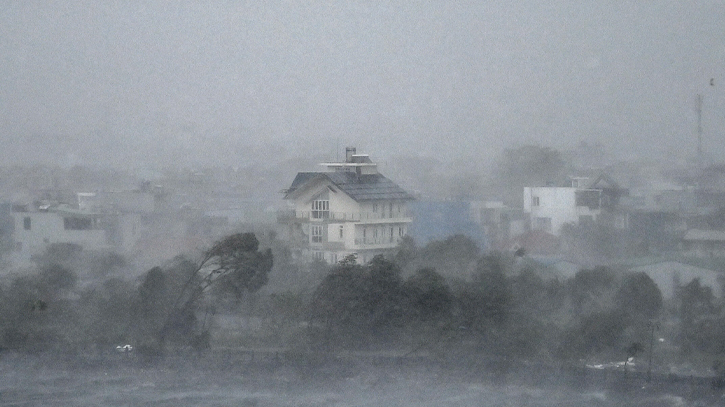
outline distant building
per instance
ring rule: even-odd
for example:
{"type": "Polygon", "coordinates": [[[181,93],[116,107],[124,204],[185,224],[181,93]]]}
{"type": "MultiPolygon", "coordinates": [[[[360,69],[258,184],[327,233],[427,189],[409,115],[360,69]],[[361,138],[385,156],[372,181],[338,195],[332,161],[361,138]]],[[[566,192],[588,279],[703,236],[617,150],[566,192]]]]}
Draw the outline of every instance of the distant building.
{"type": "Polygon", "coordinates": [[[526,218],[521,208],[513,208],[506,206],[502,201],[475,201],[470,203],[471,214],[473,221],[483,229],[483,233],[485,237],[486,247],[500,250],[500,247],[507,242],[514,236],[518,236],[526,232],[526,218]]]}
{"type": "Polygon", "coordinates": [[[125,254],[135,248],[138,240],[146,228],[144,218],[155,212],[155,197],[151,194],[138,191],[124,191],[122,192],[97,192],[76,194],[77,201],[73,204],[50,201],[38,201],[28,204],[15,204],[11,206],[10,216],[12,220],[12,237],[15,261],[23,262],[44,251],[48,245],[60,243],[76,244],[87,250],[111,250],[125,254]]]}
{"type": "Polygon", "coordinates": [[[407,234],[412,219],[407,205],[414,197],[377,171],[377,164],[373,163],[367,155],[357,154],[355,148],[347,148],[345,162],[321,164],[329,169],[325,172],[299,172],[283,197],[288,200],[290,208],[279,213],[278,220],[282,227],[281,236],[289,242],[294,252],[303,258],[320,260],[335,264],[348,254],[356,254],[359,262],[367,262],[375,255],[388,252],[396,247],[401,238],[407,234]]]}
{"type": "Polygon", "coordinates": [[[615,210],[621,196],[625,192],[614,182],[605,176],[601,176],[592,181],[587,178],[571,178],[563,186],[529,187],[524,187],[524,212],[530,215],[531,230],[538,230],[547,232],[557,236],[560,235],[562,227],[566,224],[581,224],[598,222],[603,214],[607,214],[610,222],[616,227],[626,228],[626,216],[617,214],[615,210]]]}
{"type": "Polygon", "coordinates": [[[697,257],[721,257],[725,256],[725,231],[719,230],[710,230],[690,229],[685,234],[682,239],[684,247],[683,248],[686,252],[697,257]]]}
{"type": "Polygon", "coordinates": [[[30,208],[23,206],[15,206],[11,214],[14,222],[13,238],[15,255],[21,259],[26,260],[35,254],[42,252],[48,245],[56,243],[70,243],[79,245],[89,249],[108,249],[112,247],[109,241],[101,220],[103,216],[99,213],[83,211],[71,208],[67,205],[47,206],[49,207],[30,208]]]}

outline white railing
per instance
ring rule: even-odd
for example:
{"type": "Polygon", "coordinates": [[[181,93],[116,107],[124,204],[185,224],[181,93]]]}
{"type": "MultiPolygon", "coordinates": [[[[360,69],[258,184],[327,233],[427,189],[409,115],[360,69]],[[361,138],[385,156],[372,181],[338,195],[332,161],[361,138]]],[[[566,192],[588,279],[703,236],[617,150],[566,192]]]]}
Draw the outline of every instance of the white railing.
{"type": "MultiPolygon", "coordinates": [[[[411,212],[407,211],[388,213],[364,212],[345,212],[323,211],[296,211],[294,217],[298,219],[313,219],[339,221],[357,221],[397,219],[411,218],[411,212]]],[[[292,213],[289,213],[289,217],[291,217],[292,213]]]]}
{"type": "Polygon", "coordinates": [[[388,247],[392,246],[396,246],[402,238],[396,237],[391,240],[388,236],[388,238],[355,238],[355,245],[359,247],[372,246],[383,246],[388,247]]]}

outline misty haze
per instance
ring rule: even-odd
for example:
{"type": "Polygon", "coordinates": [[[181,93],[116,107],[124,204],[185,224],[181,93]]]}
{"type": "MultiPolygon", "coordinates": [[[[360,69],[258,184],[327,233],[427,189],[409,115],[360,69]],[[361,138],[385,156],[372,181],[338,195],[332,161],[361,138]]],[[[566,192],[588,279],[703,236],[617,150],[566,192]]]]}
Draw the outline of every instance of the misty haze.
{"type": "Polygon", "coordinates": [[[725,396],[725,7],[724,1],[678,2],[424,2],[153,1],[143,2],[3,1],[0,21],[0,405],[429,406],[721,406],[725,396]]]}

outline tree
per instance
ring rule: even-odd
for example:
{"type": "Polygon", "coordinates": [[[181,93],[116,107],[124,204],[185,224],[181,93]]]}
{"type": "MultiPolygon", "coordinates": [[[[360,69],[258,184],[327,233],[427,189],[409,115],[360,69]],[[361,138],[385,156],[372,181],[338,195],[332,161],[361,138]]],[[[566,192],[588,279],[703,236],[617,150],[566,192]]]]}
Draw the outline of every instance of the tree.
{"type": "Polygon", "coordinates": [[[716,315],[716,308],[714,304],[714,296],[710,287],[701,285],[699,278],[695,278],[689,283],[678,290],[677,295],[680,305],[679,309],[680,323],[680,331],[681,349],[684,354],[689,354],[695,347],[704,350],[712,345],[705,339],[710,336],[709,332],[713,330],[711,326],[715,321],[710,321],[716,315]]]}
{"type": "Polygon", "coordinates": [[[410,235],[406,235],[401,238],[396,249],[394,260],[401,268],[405,268],[409,264],[418,256],[418,251],[419,251],[414,239],[410,235]]]}
{"type": "Polygon", "coordinates": [[[55,346],[65,345],[65,349],[77,339],[77,311],[64,292],[75,287],[77,279],[74,272],[57,265],[48,265],[36,274],[23,276],[13,279],[3,301],[3,314],[0,320],[3,346],[32,352],[51,349],[55,346]]]}
{"type": "Polygon", "coordinates": [[[511,292],[509,284],[504,273],[504,266],[502,260],[499,256],[492,255],[482,257],[478,262],[472,283],[466,285],[459,296],[459,304],[464,326],[482,334],[493,328],[502,328],[508,319],[511,306],[511,292]]]}
{"type": "Polygon", "coordinates": [[[71,261],[78,257],[83,250],[82,246],[74,243],[55,243],[48,245],[44,252],[39,255],[31,257],[37,264],[55,263],[62,263],[71,261]]]}
{"type": "Polygon", "coordinates": [[[419,251],[418,260],[411,263],[422,268],[427,267],[433,268],[443,275],[449,278],[467,278],[470,273],[472,267],[479,257],[480,250],[477,244],[469,237],[461,234],[457,234],[449,237],[441,241],[433,241],[429,243],[419,251]]]}
{"type": "Polygon", "coordinates": [[[375,257],[368,264],[362,265],[349,261],[340,262],[323,280],[314,293],[310,306],[311,319],[316,323],[322,325],[324,330],[323,342],[328,345],[336,344],[340,346],[356,346],[390,338],[394,331],[403,322],[405,297],[403,293],[399,266],[380,255],[375,257]]]}
{"type": "Polygon", "coordinates": [[[90,342],[94,345],[99,346],[101,350],[108,349],[118,345],[132,344],[136,346],[143,341],[139,336],[140,329],[144,326],[144,321],[135,316],[133,308],[136,300],[136,287],[132,282],[112,277],[101,284],[95,284],[86,288],[81,292],[77,308],[81,314],[83,338],[82,342],[90,342]]]}
{"type": "Polygon", "coordinates": [[[58,264],[50,264],[42,267],[39,273],[39,287],[45,291],[55,294],[61,290],[68,290],[73,288],[77,285],[78,278],[74,272],[58,264]]]}
{"type": "Polygon", "coordinates": [[[451,314],[454,297],[446,282],[444,277],[431,268],[424,268],[419,270],[404,283],[403,288],[406,296],[410,302],[410,306],[413,317],[422,321],[429,321],[448,318],[451,314]]]}
{"type": "Polygon", "coordinates": [[[260,251],[258,241],[253,233],[239,233],[227,237],[217,242],[205,252],[198,263],[194,263],[171,308],[160,331],[159,342],[163,345],[169,333],[176,331],[182,333],[181,337],[194,343],[194,335],[207,336],[205,332],[195,333],[196,320],[195,315],[203,295],[208,289],[217,283],[221,283],[228,290],[240,298],[245,292],[254,292],[261,288],[268,280],[268,274],[272,267],[273,261],[271,250],[260,251]]]}
{"type": "Polygon", "coordinates": [[[610,268],[602,266],[598,266],[592,269],[583,269],[576,273],[571,282],[571,296],[573,305],[577,313],[585,313],[597,312],[609,308],[611,297],[616,285],[616,277],[614,272],[610,268]]]}
{"type": "Polygon", "coordinates": [[[663,299],[661,292],[652,279],[644,272],[628,274],[623,281],[615,296],[615,301],[618,307],[624,311],[632,315],[638,315],[647,319],[655,318],[662,309],[663,299]]]}
{"type": "Polygon", "coordinates": [[[606,351],[614,356],[623,348],[623,342],[625,331],[630,325],[630,321],[627,315],[620,310],[608,310],[593,313],[585,316],[575,322],[564,334],[559,350],[561,354],[568,358],[592,356],[606,351]]]}

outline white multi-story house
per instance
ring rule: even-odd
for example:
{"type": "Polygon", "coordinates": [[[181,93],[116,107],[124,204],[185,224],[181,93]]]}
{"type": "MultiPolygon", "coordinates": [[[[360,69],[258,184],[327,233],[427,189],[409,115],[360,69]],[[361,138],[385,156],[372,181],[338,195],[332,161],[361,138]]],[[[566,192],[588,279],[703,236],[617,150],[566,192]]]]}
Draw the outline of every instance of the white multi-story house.
{"type": "Polygon", "coordinates": [[[30,256],[41,253],[48,245],[58,243],[69,243],[76,244],[88,249],[107,249],[111,247],[102,223],[102,215],[96,212],[81,211],[65,205],[57,205],[48,207],[32,208],[21,206],[15,207],[11,214],[14,222],[13,238],[15,246],[15,255],[18,261],[28,260],[30,256]]]}
{"type": "Polygon", "coordinates": [[[407,234],[412,219],[407,204],[414,198],[399,186],[378,172],[376,164],[367,155],[355,154],[355,148],[347,148],[345,163],[324,163],[328,170],[324,172],[299,172],[284,195],[290,208],[278,217],[283,227],[283,233],[296,253],[304,258],[321,260],[334,264],[350,254],[356,254],[359,262],[367,262],[376,255],[386,253],[397,246],[401,238],[407,234]]]}
{"type": "Polygon", "coordinates": [[[530,215],[531,229],[536,230],[542,230],[558,236],[564,224],[577,224],[598,222],[605,211],[614,227],[625,227],[626,219],[617,214],[612,212],[624,190],[607,177],[601,176],[591,182],[586,178],[573,178],[567,181],[566,186],[525,187],[523,196],[524,212],[530,215]]]}
{"type": "Polygon", "coordinates": [[[76,244],[87,250],[111,250],[123,253],[127,253],[133,250],[144,228],[142,218],[154,211],[154,200],[151,194],[134,191],[113,193],[104,192],[84,193],[77,193],[77,204],[60,204],[56,202],[36,202],[32,204],[14,204],[9,214],[12,219],[12,237],[14,244],[14,261],[24,262],[43,251],[51,244],[76,244]]]}

